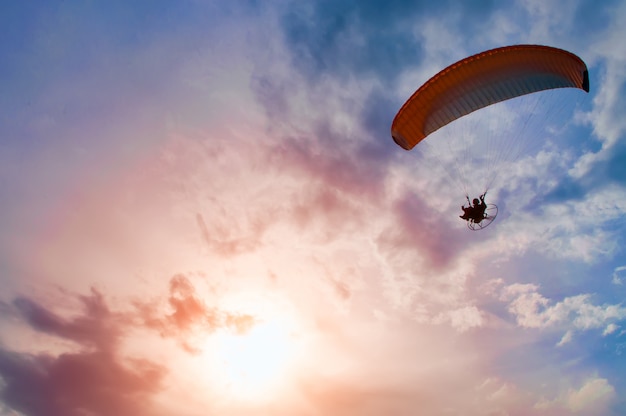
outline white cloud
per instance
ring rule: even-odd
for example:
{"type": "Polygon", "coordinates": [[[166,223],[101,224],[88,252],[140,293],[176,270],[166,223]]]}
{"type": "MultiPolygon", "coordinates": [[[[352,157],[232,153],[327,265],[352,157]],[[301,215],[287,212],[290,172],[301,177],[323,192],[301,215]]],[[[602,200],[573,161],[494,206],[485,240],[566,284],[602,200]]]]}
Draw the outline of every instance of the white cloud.
{"type": "Polygon", "coordinates": [[[501,299],[509,302],[508,309],[515,317],[518,324],[523,327],[543,329],[552,327],[563,329],[567,331],[557,345],[561,346],[572,340],[572,331],[577,330],[581,331],[601,328],[612,324],[616,321],[626,319],[626,308],[619,305],[606,304],[599,306],[592,303],[590,295],[584,294],[568,297],[559,302],[553,302],[538,292],[538,286],[530,284],[514,284],[503,289],[501,299]]]}
{"type": "Polygon", "coordinates": [[[572,341],[573,337],[573,332],[570,330],[568,330],[563,336],[560,341],[555,345],[558,347],[560,347],[572,341]]]}
{"type": "MultiPolygon", "coordinates": [[[[507,205],[509,217],[497,224],[499,231],[498,240],[493,243],[492,250],[504,256],[521,255],[530,250],[540,252],[544,256],[556,259],[564,259],[591,264],[597,263],[612,257],[621,250],[618,240],[620,230],[604,225],[626,216],[626,196],[619,186],[607,186],[607,187],[586,195],[583,199],[542,205],[539,211],[528,212],[517,207],[517,202],[513,205],[507,205]]],[[[538,195],[531,190],[530,197],[538,195]]],[[[522,200],[520,204],[523,208],[526,202],[522,200]]]]}
{"type": "Polygon", "coordinates": [[[443,312],[434,318],[434,323],[448,323],[460,332],[464,332],[472,328],[483,326],[484,320],[481,312],[476,306],[468,306],[443,312]]]}
{"type": "Polygon", "coordinates": [[[626,266],[620,266],[615,268],[612,277],[612,283],[618,285],[623,285],[626,278],[626,266]]]}
{"type": "Polygon", "coordinates": [[[626,63],[626,51],[623,40],[626,36],[626,29],[622,23],[626,17],[626,3],[617,1],[615,8],[610,11],[613,17],[604,30],[596,36],[596,40],[588,45],[587,54],[590,58],[591,71],[595,70],[600,81],[594,96],[594,108],[587,116],[587,120],[593,124],[595,134],[603,144],[602,149],[598,152],[585,154],[571,170],[570,174],[576,178],[580,178],[587,174],[596,163],[606,160],[611,149],[626,132],[626,120],[623,116],[624,99],[622,93],[626,80],[626,75],[623,70],[626,63]]]}
{"type": "Polygon", "coordinates": [[[621,327],[613,323],[608,324],[602,334],[604,336],[606,336],[611,334],[618,330],[621,327]]]}
{"type": "Polygon", "coordinates": [[[602,414],[607,411],[611,400],[615,398],[615,389],[606,378],[588,378],[579,389],[571,388],[561,394],[553,400],[542,400],[535,405],[536,409],[551,410],[565,409],[578,414],[593,415],[602,414]]]}
{"type": "Polygon", "coordinates": [[[559,7],[554,3],[537,0],[525,0],[521,2],[526,10],[530,15],[530,19],[532,23],[529,36],[533,39],[547,39],[554,38],[562,28],[570,25],[572,20],[572,16],[577,7],[559,7]]]}

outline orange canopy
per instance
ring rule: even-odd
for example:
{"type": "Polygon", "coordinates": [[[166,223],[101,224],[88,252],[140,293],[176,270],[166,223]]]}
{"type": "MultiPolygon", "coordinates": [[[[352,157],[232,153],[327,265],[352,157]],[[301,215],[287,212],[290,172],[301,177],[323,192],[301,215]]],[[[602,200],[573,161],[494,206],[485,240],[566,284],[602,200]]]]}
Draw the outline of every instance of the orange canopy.
{"type": "Polygon", "coordinates": [[[463,116],[492,104],[527,94],[550,89],[571,87],[589,91],[589,81],[587,67],[579,57],[565,50],[541,45],[515,45],[490,50],[471,56],[449,66],[434,76],[418,89],[399,110],[392,123],[391,134],[395,142],[408,151],[434,131],[463,116]]]}

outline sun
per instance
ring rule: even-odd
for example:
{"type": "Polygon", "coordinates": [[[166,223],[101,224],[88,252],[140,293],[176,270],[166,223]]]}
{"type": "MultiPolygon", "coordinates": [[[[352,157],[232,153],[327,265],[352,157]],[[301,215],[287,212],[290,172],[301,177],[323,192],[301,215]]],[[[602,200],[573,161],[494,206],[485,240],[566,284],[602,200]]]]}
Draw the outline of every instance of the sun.
{"type": "Polygon", "coordinates": [[[209,362],[208,371],[212,380],[212,384],[219,388],[222,396],[245,401],[259,401],[270,400],[280,393],[280,388],[286,384],[291,370],[298,354],[298,345],[293,322],[283,317],[269,315],[261,316],[253,314],[255,322],[250,328],[243,332],[225,328],[209,336],[203,354],[209,362]]]}
{"type": "Polygon", "coordinates": [[[287,332],[276,322],[263,322],[253,327],[246,334],[224,333],[219,335],[217,354],[224,366],[225,381],[230,387],[234,395],[242,397],[257,397],[269,394],[271,389],[284,377],[287,368],[292,347],[287,332]]]}

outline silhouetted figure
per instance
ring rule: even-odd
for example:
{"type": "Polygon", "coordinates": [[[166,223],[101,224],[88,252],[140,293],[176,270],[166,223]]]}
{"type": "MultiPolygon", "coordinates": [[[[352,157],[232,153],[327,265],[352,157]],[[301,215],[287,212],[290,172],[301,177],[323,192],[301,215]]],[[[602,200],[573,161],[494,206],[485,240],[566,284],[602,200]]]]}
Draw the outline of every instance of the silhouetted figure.
{"type": "Polygon", "coordinates": [[[474,198],[472,202],[474,205],[470,204],[469,197],[467,197],[468,201],[468,207],[460,206],[463,211],[463,215],[459,216],[460,218],[470,222],[479,223],[485,218],[485,211],[487,206],[484,200],[486,193],[484,193],[478,198],[474,198]]]}

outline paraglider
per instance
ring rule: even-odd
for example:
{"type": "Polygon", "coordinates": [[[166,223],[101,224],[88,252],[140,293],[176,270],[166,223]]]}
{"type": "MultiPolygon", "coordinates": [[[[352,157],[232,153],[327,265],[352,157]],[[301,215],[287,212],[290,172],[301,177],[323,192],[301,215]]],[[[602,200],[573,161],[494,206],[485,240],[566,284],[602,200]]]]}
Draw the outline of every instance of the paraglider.
{"type": "Polygon", "coordinates": [[[487,206],[484,200],[486,194],[480,195],[480,201],[478,198],[474,198],[471,204],[467,195],[468,207],[462,206],[463,214],[459,217],[467,221],[480,223],[484,218],[485,213],[487,206]]]}
{"type": "MultiPolygon", "coordinates": [[[[562,88],[574,88],[589,92],[589,78],[586,64],[577,56],[570,52],[553,47],[538,45],[513,45],[490,50],[468,57],[449,66],[438,73],[417,89],[396,114],[391,127],[391,135],[395,143],[406,150],[410,150],[420,143],[431,134],[458,119],[490,105],[533,93],[562,88]]],[[[460,217],[468,222],[468,227],[473,230],[483,228],[491,223],[497,214],[497,207],[493,204],[486,204],[484,199],[491,181],[486,184],[480,198],[475,205],[464,208],[464,213],[460,217]]],[[[469,195],[465,195],[469,204],[469,195]]]]}
{"type": "Polygon", "coordinates": [[[462,205],[463,214],[459,216],[462,219],[466,220],[469,229],[474,230],[482,229],[489,225],[494,220],[497,215],[497,206],[494,204],[485,204],[486,191],[478,198],[474,198],[470,204],[469,196],[466,195],[468,206],[462,205]]]}

